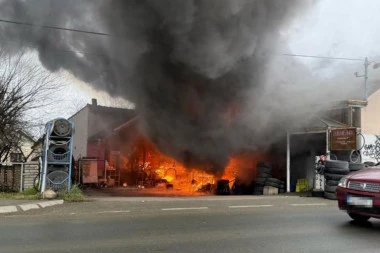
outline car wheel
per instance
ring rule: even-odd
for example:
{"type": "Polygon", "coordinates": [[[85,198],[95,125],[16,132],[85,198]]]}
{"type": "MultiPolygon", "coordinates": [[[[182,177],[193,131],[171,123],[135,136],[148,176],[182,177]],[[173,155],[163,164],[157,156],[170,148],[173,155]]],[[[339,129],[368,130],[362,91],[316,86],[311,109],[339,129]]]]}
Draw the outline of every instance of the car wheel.
{"type": "Polygon", "coordinates": [[[365,222],[369,220],[370,218],[369,216],[365,216],[358,214],[348,212],[348,215],[354,220],[358,222],[365,222]]]}

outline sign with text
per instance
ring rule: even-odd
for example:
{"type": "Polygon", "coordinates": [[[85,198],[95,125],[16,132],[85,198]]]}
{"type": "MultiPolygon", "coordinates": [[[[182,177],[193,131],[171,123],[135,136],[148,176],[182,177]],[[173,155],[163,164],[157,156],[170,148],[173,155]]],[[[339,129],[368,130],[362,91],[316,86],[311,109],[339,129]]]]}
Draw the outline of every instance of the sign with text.
{"type": "Polygon", "coordinates": [[[337,129],[331,130],[330,135],[330,150],[356,150],[357,148],[357,135],[356,128],[347,128],[345,129],[337,129]]]}

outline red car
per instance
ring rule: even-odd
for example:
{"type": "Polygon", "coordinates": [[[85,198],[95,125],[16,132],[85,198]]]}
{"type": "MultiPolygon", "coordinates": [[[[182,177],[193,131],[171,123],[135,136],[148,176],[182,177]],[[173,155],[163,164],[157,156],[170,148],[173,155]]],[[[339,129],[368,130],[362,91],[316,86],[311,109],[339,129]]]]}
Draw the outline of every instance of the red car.
{"type": "Polygon", "coordinates": [[[336,189],[336,197],[337,195],[339,209],[346,211],[351,218],[357,221],[362,222],[366,221],[370,218],[380,218],[380,167],[370,167],[344,176],[340,181],[336,189]]]}

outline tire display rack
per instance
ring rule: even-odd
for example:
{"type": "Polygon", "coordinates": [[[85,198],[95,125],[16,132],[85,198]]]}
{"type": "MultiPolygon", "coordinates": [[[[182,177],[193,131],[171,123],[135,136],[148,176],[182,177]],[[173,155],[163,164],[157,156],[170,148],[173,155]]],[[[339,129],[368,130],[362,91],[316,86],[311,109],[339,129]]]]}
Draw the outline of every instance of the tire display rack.
{"type": "Polygon", "coordinates": [[[71,188],[71,181],[73,149],[73,143],[74,123],[63,118],[58,118],[48,122],[45,126],[45,133],[43,146],[41,171],[40,178],[41,185],[40,190],[42,194],[46,189],[51,189],[55,191],[69,191],[71,188]]]}

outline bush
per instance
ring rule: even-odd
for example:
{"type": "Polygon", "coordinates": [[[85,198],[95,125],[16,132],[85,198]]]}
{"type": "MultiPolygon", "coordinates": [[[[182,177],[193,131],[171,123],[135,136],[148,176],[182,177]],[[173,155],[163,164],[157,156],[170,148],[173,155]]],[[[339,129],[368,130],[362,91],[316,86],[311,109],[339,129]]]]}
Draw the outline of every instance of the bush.
{"type": "Polygon", "coordinates": [[[78,202],[85,201],[85,196],[82,191],[78,186],[79,185],[73,185],[70,190],[69,192],[63,191],[59,192],[58,194],[59,198],[69,202],[78,202]]]}
{"type": "Polygon", "coordinates": [[[30,188],[30,189],[25,190],[21,193],[25,196],[29,196],[39,194],[39,192],[34,188],[30,188]]]}

